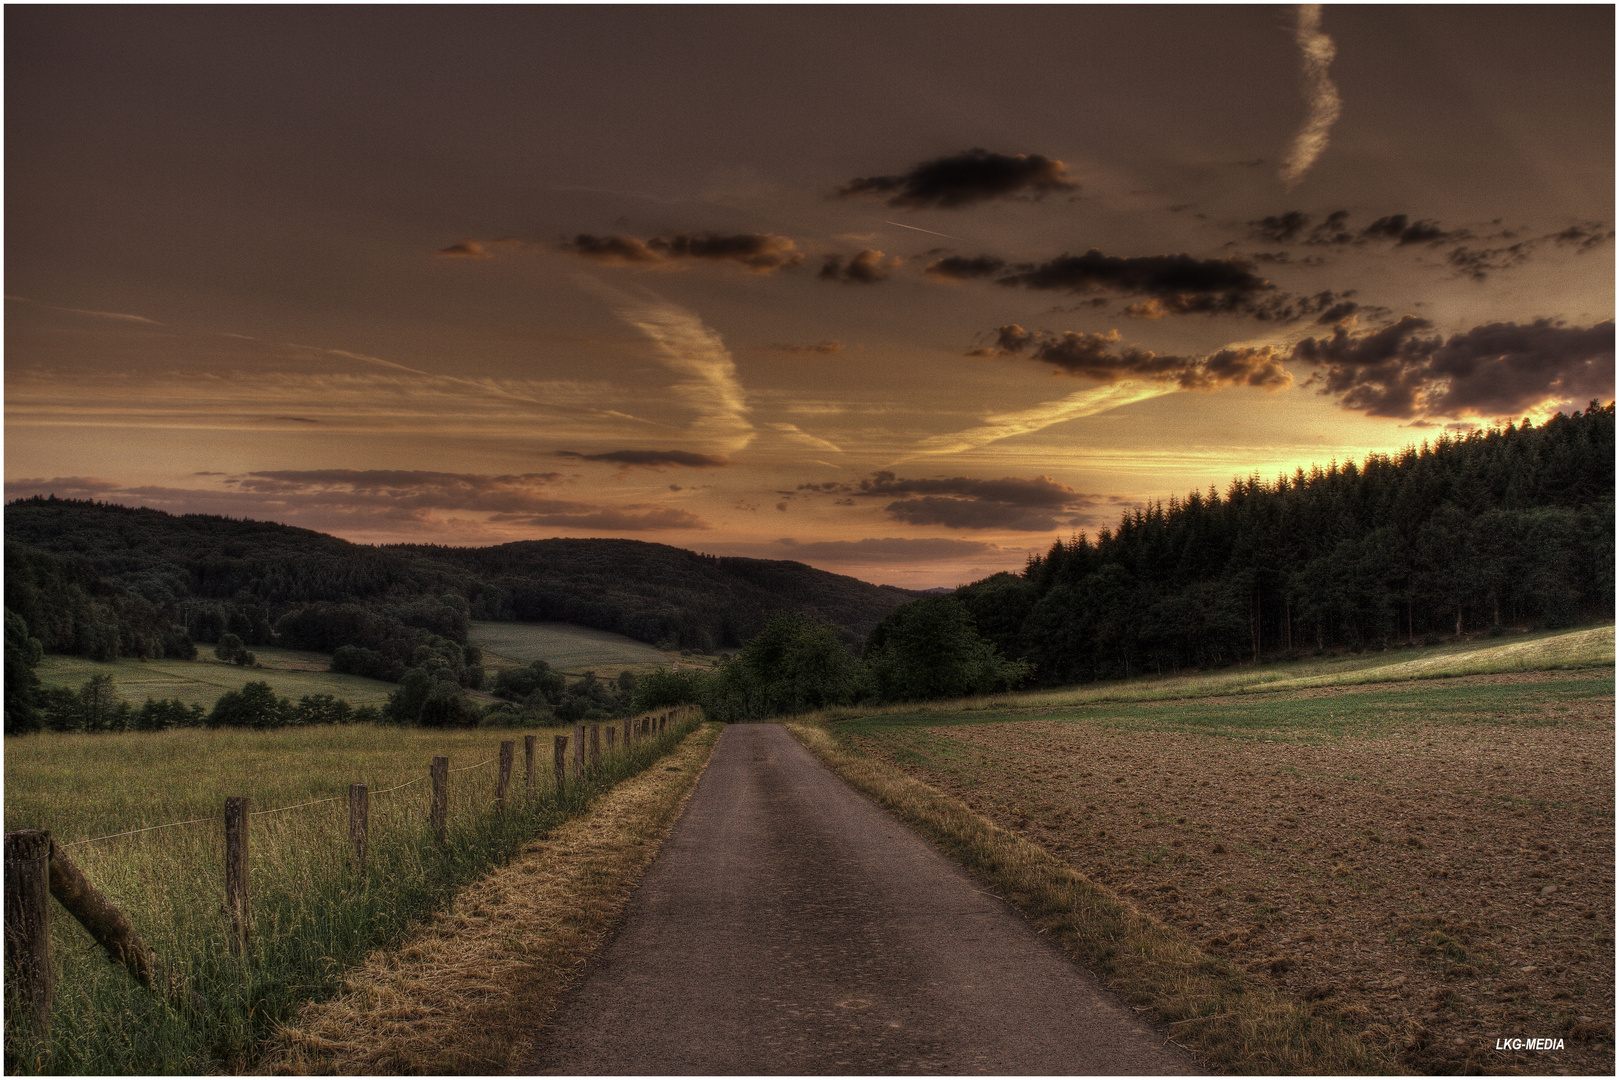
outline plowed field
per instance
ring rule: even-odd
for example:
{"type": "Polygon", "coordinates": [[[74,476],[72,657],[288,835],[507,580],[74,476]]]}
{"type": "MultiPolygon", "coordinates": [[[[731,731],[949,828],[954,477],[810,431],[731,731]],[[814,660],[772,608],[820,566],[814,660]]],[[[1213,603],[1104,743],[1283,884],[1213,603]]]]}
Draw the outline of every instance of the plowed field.
{"type": "Polygon", "coordinates": [[[1368,686],[1191,700],[1040,709],[889,714],[839,724],[859,747],[960,798],[1003,826],[1013,828],[1217,954],[1239,963],[1423,1072],[1613,1073],[1614,1066],[1614,683],[1611,675],[1584,673],[1468,677],[1401,686],[1368,686]],[[1561,1037],[1564,1050],[1501,1052],[1498,1039],[1561,1037]]]}

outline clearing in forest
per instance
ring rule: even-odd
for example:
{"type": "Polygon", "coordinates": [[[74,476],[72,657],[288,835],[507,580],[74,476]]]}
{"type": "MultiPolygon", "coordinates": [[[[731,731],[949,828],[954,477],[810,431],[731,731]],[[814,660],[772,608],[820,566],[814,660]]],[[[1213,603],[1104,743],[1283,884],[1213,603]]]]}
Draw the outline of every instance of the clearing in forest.
{"type": "Polygon", "coordinates": [[[474,621],[470,624],[469,641],[483,650],[485,667],[491,670],[525,666],[535,660],[543,660],[555,669],[572,674],[595,669],[598,673],[613,672],[626,668],[637,670],[651,666],[667,667],[679,654],[669,654],[650,645],[615,633],[564,623],[533,623],[474,621]]]}

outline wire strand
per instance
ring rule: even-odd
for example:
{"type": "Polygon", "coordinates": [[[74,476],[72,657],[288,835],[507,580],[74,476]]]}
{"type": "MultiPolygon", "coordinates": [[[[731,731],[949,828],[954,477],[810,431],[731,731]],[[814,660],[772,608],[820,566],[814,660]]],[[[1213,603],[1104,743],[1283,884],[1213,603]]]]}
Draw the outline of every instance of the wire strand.
{"type": "Polygon", "coordinates": [[[495,758],[491,758],[471,766],[467,766],[462,768],[447,770],[450,772],[456,772],[467,771],[481,767],[495,761],[495,758]]]}
{"type": "Polygon", "coordinates": [[[76,846],[102,840],[121,837],[151,831],[212,820],[212,817],[203,817],[195,819],[163,824],[71,842],[59,846],[64,848],[76,846]]]}
{"type": "Polygon", "coordinates": [[[279,808],[250,812],[250,816],[257,816],[277,813],[300,808],[339,800],[344,796],[336,796],[328,798],[321,799],[279,808]]]}

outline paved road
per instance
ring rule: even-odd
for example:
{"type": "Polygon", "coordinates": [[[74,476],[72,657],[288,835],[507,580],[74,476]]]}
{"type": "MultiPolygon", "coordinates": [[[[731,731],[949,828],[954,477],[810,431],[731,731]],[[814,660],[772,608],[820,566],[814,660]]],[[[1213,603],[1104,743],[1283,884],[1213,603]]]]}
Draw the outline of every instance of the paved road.
{"type": "Polygon", "coordinates": [[[624,925],[564,1003],[531,1064],[532,1072],[575,1074],[822,1074],[967,1073],[1014,1074],[1161,1074],[1194,1072],[1195,1065],[1042,939],[1008,905],[986,893],[962,870],[827,770],[778,724],[727,727],[686,810],[629,905],[624,925]]]}

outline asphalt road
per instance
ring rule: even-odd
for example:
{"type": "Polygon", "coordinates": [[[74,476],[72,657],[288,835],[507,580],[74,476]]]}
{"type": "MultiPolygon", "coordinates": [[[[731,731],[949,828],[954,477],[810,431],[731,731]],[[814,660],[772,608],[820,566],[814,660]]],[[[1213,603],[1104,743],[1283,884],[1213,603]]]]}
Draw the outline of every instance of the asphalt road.
{"type": "Polygon", "coordinates": [[[628,906],[622,930],[600,953],[543,1034],[529,1071],[568,1074],[1173,1074],[1195,1072],[1195,1064],[1043,939],[1008,905],[983,891],[964,871],[822,766],[779,725],[734,725],[726,729],[684,813],[628,906]]]}

